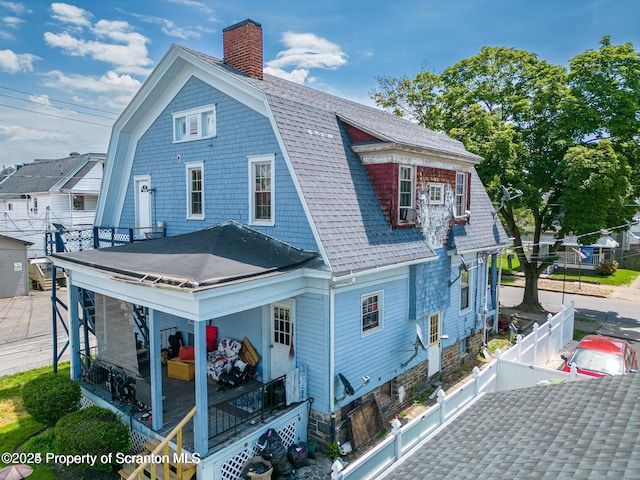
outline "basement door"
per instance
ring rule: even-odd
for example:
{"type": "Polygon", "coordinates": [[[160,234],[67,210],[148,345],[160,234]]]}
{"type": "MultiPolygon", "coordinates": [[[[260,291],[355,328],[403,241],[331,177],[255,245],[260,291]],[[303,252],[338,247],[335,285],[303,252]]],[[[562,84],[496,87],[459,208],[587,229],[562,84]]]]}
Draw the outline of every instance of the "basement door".
{"type": "Polygon", "coordinates": [[[293,307],[289,304],[280,303],[271,305],[271,380],[284,375],[295,368],[294,331],[294,318],[293,307]]]}
{"type": "Polygon", "coordinates": [[[441,360],[440,313],[436,313],[429,316],[429,334],[428,357],[428,377],[431,377],[440,371],[441,367],[441,360]]]}

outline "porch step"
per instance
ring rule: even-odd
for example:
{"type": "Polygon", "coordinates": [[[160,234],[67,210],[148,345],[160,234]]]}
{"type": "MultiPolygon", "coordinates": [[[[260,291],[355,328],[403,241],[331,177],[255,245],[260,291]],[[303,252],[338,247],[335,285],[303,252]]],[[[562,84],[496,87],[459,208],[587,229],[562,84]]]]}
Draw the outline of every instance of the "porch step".
{"type": "MultiPolygon", "coordinates": [[[[165,478],[163,465],[156,465],[156,478],[159,480],[189,480],[194,477],[196,470],[196,464],[189,462],[180,462],[182,463],[169,462],[169,476],[165,478]],[[179,478],[177,470],[180,463],[182,467],[182,474],[179,478]]],[[[144,443],[143,445],[146,450],[145,454],[149,454],[155,450],[160,444],[160,440],[152,439],[144,443]]],[[[126,480],[134,471],[137,465],[133,465],[122,468],[119,472],[121,480],[126,480]]],[[[147,465],[144,470],[143,478],[145,479],[156,480],[151,478],[151,466],[147,465]]],[[[174,457],[175,450],[169,447],[169,454],[170,458],[174,457]]],[[[160,455],[165,454],[162,451],[160,455]]]]}
{"type": "MultiPolygon", "coordinates": [[[[143,471],[143,479],[158,480],[180,480],[176,473],[170,470],[169,471],[169,475],[165,479],[164,470],[161,465],[157,465],[155,479],[151,477],[151,468],[148,464],[143,471]]],[[[134,472],[137,467],[136,465],[132,465],[125,467],[118,472],[121,480],[125,480],[134,472]]]]}

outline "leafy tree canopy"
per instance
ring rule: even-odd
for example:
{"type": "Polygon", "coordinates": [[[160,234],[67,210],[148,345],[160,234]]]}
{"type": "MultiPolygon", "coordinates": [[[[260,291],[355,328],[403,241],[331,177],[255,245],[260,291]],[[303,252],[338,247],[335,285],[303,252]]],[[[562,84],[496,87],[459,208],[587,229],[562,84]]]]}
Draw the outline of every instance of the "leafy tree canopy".
{"type": "Polygon", "coordinates": [[[597,51],[590,50],[578,55],[569,62],[568,68],[551,64],[526,51],[503,47],[484,47],[477,55],[460,61],[440,73],[422,72],[414,79],[403,77],[378,78],[379,89],[370,94],[379,106],[460,140],[468,150],[485,158],[477,170],[494,200],[500,201],[500,185],[522,190],[523,195],[514,202],[507,203],[500,211],[513,240],[526,280],[523,307],[539,308],[537,282],[540,274],[552,261],[564,235],[577,234],[584,241],[597,239],[598,230],[623,224],[632,219],[636,209],[628,207],[638,196],[632,185],[639,185],[640,143],[640,56],[631,44],[615,46],[604,36],[597,51]],[[524,254],[522,232],[518,220],[521,214],[533,219],[532,245],[529,257],[524,254]],[[555,231],[558,239],[549,257],[540,254],[540,235],[549,230],[555,231]]]}

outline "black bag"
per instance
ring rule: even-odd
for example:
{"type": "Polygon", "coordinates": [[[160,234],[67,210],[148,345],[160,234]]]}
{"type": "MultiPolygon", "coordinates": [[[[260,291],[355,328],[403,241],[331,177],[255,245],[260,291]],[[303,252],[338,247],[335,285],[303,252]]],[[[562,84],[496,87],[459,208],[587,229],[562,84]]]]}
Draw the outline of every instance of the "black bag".
{"type": "Polygon", "coordinates": [[[234,366],[230,372],[226,372],[220,375],[219,382],[223,387],[234,387],[239,385],[243,383],[248,380],[248,374],[246,370],[241,370],[238,366],[234,366]]]}
{"type": "Polygon", "coordinates": [[[268,429],[259,439],[258,443],[262,449],[261,456],[265,459],[271,462],[273,469],[273,478],[276,479],[284,477],[294,478],[294,473],[293,468],[288,459],[286,450],[279,435],[275,429],[268,429]]]}
{"type": "Polygon", "coordinates": [[[181,332],[177,332],[173,335],[169,335],[168,339],[169,345],[168,354],[169,352],[169,358],[173,358],[178,356],[180,348],[182,345],[182,337],[181,332]]]}
{"type": "Polygon", "coordinates": [[[287,455],[289,460],[295,469],[300,468],[305,466],[309,466],[308,455],[307,449],[303,445],[292,444],[287,451],[287,455]]]}

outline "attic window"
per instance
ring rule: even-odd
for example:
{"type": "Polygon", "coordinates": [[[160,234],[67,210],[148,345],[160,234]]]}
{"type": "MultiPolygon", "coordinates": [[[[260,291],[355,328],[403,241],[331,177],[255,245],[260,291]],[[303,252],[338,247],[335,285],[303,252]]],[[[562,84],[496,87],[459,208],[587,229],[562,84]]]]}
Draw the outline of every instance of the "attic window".
{"type": "Polygon", "coordinates": [[[431,183],[429,186],[429,204],[434,205],[440,205],[444,204],[444,196],[445,198],[444,189],[444,184],[440,183],[431,183]]]}
{"type": "Polygon", "coordinates": [[[174,143],[214,137],[216,134],[216,115],[215,104],[200,108],[176,113],[173,114],[174,134],[174,143]]]}
{"type": "Polygon", "coordinates": [[[455,217],[463,217],[467,208],[467,177],[466,173],[456,172],[455,197],[455,217]]]}

